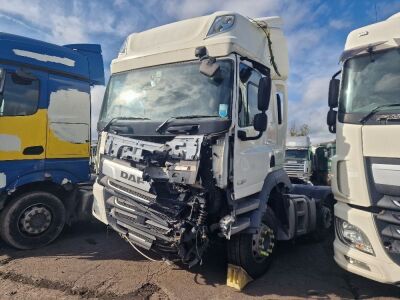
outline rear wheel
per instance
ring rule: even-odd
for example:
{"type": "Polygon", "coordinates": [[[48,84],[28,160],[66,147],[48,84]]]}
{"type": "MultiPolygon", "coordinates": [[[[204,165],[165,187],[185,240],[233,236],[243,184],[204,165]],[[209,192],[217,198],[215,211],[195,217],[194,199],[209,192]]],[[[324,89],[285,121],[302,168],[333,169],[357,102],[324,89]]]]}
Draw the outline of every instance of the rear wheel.
{"type": "Polygon", "coordinates": [[[60,199],[54,195],[46,192],[33,192],[18,196],[11,201],[0,214],[0,236],[5,242],[14,247],[20,249],[30,249],[44,246],[56,239],[61,232],[64,226],[66,217],[65,208],[60,199]]]}
{"type": "Polygon", "coordinates": [[[242,233],[232,236],[230,241],[228,243],[228,262],[241,267],[253,278],[259,277],[265,273],[269,267],[272,261],[276,244],[276,227],[270,213],[266,213],[263,218],[260,228],[253,234],[242,233]]]}

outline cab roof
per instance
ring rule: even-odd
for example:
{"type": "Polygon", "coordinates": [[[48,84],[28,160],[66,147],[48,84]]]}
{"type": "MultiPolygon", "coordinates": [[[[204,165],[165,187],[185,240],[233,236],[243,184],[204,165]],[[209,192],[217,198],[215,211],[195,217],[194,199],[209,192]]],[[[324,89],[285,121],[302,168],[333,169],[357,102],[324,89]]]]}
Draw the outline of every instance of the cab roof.
{"type": "Polygon", "coordinates": [[[104,84],[104,70],[101,52],[101,46],[96,44],[78,44],[61,46],[21,36],[0,32],[0,60],[7,63],[40,69],[50,72],[60,73],[79,78],[88,81],[92,84],[104,84]]]}
{"type": "MultiPolygon", "coordinates": [[[[271,68],[270,57],[266,35],[267,30],[271,35],[273,53],[278,67],[281,79],[286,79],[289,71],[288,52],[285,38],[281,29],[282,21],[279,17],[270,17],[253,20],[234,12],[219,11],[207,16],[198,17],[164,25],[141,32],[129,35],[125,42],[125,46],[117,58],[112,61],[111,72],[116,73],[151,66],[184,61],[196,60],[195,49],[200,46],[206,46],[209,55],[216,57],[226,56],[232,53],[238,53],[271,68]],[[217,18],[223,16],[234,16],[234,24],[226,31],[210,34],[210,30],[217,18]]],[[[271,67],[272,76],[276,75],[271,67]]]]}
{"type": "Polygon", "coordinates": [[[371,46],[376,50],[398,47],[400,46],[400,12],[383,21],[359,28],[352,31],[347,38],[344,51],[340,59],[343,61],[352,56],[367,51],[368,47],[371,46]]]}

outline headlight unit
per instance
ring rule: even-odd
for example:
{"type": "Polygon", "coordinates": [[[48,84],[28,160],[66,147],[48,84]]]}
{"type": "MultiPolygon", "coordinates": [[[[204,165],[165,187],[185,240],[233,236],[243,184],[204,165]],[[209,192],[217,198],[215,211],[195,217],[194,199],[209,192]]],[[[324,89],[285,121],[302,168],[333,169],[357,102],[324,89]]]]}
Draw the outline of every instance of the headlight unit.
{"type": "Polygon", "coordinates": [[[336,227],[336,231],[339,239],[345,244],[351,247],[371,255],[375,255],[373,248],[369,240],[362,230],[356,226],[351,224],[344,220],[336,217],[335,221],[336,227]]]}
{"type": "Polygon", "coordinates": [[[235,16],[233,15],[224,15],[222,16],[218,16],[214,21],[210,29],[207,34],[207,37],[216,34],[225,32],[231,29],[233,26],[235,22],[235,16]]]}

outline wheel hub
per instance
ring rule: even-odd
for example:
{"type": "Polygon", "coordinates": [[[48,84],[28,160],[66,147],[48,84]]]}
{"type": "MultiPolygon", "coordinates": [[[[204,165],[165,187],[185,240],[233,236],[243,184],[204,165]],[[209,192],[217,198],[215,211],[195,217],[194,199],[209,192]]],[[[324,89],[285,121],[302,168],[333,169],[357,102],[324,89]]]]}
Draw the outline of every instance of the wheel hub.
{"type": "Polygon", "coordinates": [[[253,255],[254,257],[257,261],[261,261],[265,259],[271,255],[272,253],[275,241],[275,238],[273,230],[266,225],[264,223],[259,230],[253,235],[252,248],[253,255]]]}
{"type": "Polygon", "coordinates": [[[38,235],[46,231],[49,227],[51,223],[52,219],[52,215],[49,209],[42,205],[33,205],[35,206],[28,207],[22,214],[19,221],[20,229],[24,232],[30,235],[38,235]]]}

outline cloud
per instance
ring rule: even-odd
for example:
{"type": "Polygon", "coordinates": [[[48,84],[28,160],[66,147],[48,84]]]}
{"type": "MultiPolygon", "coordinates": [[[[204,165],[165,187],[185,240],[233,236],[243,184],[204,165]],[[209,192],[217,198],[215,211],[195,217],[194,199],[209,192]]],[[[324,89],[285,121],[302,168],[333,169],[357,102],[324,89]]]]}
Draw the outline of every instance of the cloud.
{"type": "Polygon", "coordinates": [[[344,29],[349,28],[352,24],[352,22],[347,20],[334,19],[329,22],[329,26],[334,29],[344,29]]]}

